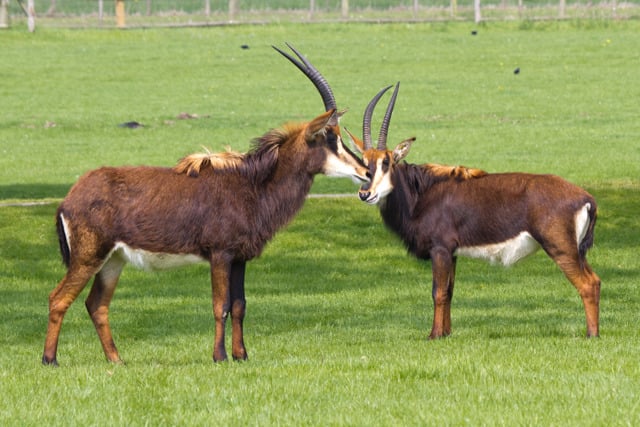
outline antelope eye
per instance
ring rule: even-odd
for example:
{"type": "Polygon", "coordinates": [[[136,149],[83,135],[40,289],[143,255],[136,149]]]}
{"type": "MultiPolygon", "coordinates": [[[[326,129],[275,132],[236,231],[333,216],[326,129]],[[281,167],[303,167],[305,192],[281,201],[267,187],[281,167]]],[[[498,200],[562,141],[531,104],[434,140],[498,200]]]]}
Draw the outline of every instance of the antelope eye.
{"type": "Polygon", "coordinates": [[[390,160],[388,156],[385,156],[385,157],[382,162],[383,166],[388,167],[390,163],[390,160]]]}

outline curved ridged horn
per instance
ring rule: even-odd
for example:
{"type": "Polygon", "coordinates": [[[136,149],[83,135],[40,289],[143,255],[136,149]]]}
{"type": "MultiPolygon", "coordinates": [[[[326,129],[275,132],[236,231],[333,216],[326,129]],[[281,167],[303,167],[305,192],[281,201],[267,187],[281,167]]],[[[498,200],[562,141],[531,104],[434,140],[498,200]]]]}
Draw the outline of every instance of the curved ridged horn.
{"type": "Polygon", "coordinates": [[[272,46],[274,49],[284,56],[306,75],[312,82],[321,94],[326,111],[337,109],[336,102],[332,91],[327,81],[317,69],[300,53],[292,46],[288,43],[285,43],[297,56],[301,60],[299,61],[287,53],[275,46],[272,46]]]}
{"type": "Polygon", "coordinates": [[[379,100],[385,92],[392,87],[392,84],[379,92],[370,102],[366,108],[363,118],[363,139],[364,149],[367,150],[372,148],[371,125],[371,121],[373,112],[379,100]]]}
{"type": "Polygon", "coordinates": [[[394,107],[399,87],[400,81],[396,85],[385,114],[380,130],[378,141],[377,149],[380,150],[386,149],[386,145],[388,129],[390,122],[391,117],[394,107]]]}

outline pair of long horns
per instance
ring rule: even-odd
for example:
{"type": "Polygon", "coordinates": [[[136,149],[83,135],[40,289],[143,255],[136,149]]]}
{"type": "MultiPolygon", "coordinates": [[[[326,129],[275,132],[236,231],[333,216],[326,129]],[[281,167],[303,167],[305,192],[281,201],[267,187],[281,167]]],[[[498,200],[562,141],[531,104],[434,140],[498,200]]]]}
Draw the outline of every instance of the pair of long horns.
{"type": "Polygon", "coordinates": [[[308,77],[318,90],[322,97],[326,111],[335,110],[337,107],[333,93],[327,81],[322,75],[307,59],[307,58],[300,53],[292,46],[288,43],[285,44],[297,55],[297,57],[301,60],[299,61],[287,53],[275,46],[271,46],[290,61],[308,77]]]}
{"type": "MultiPolygon", "coordinates": [[[[372,148],[371,124],[372,116],[375,107],[380,99],[392,86],[392,84],[379,92],[369,103],[365,111],[363,119],[363,139],[364,149],[367,150],[372,148]]],[[[400,81],[395,86],[395,88],[386,110],[380,130],[377,143],[377,150],[386,150],[387,136],[391,117],[399,89],[400,81]]]]}
{"type": "MultiPolygon", "coordinates": [[[[308,59],[288,43],[284,43],[298,56],[299,60],[275,46],[271,46],[290,61],[308,77],[320,93],[322,97],[326,111],[337,109],[335,98],[329,84],[319,71],[308,61],[308,59]]],[[[365,150],[372,148],[371,125],[372,114],[379,100],[392,86],[392,85],[381,90],[369,103],[365,111],[363,121],[363,141],[365,150]]],[[[377,149],[382,150],[386,148],[388,130],[400,83],[398,82],[395,86],[394,91],[388,105],[380,130],[377,143],[377,149]]]]}

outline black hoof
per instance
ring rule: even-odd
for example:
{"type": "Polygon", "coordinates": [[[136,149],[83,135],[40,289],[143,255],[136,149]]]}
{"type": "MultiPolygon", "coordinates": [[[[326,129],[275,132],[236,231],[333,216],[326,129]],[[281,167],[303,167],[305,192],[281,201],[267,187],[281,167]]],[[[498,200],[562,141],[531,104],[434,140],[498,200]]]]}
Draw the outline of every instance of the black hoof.
{"type": "Polygon", "coordinates": [[[43,356],[42,360],[42,364],[46,366],[49,366],[58,367],[59,365],[56,358],[54,358],[50,360],[44,356],[43,356]]]}

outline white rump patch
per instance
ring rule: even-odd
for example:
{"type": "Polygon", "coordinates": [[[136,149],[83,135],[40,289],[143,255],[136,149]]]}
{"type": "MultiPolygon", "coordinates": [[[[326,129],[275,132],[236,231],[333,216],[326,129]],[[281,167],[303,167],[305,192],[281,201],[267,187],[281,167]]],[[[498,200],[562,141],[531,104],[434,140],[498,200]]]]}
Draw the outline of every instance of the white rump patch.
{"type": "Polygon", "coordinates": [[[122,242],[118,242],[112,252],[112,256],[118,256],[125,261],[137,268],[149,271],[170,269],[198,263],[206,261],[205,259],[199,256],[191,254],[181,254],[159,253],[151,252],[140,249],[134,249],[122,242]]]}
{"type": "Polygon", "coordinates": [[[586,234],[590,223],[589,216],[589,212],[591,209],[591,204],[587,203],[576,213],[575,218],[576,233],[577,245],[579,246],[586,234]]]}
{"type": "Polygon", "coordinates": [[[527,232],[522,232],[515,237],[503,242],[479,246],[460,247],[456,250],[455,255],[483,259],[488,261],[493,264],[502,264],[506,266],[512,265],[529,255],[535,253],[540,247],[537,241],[527,232]]]}

